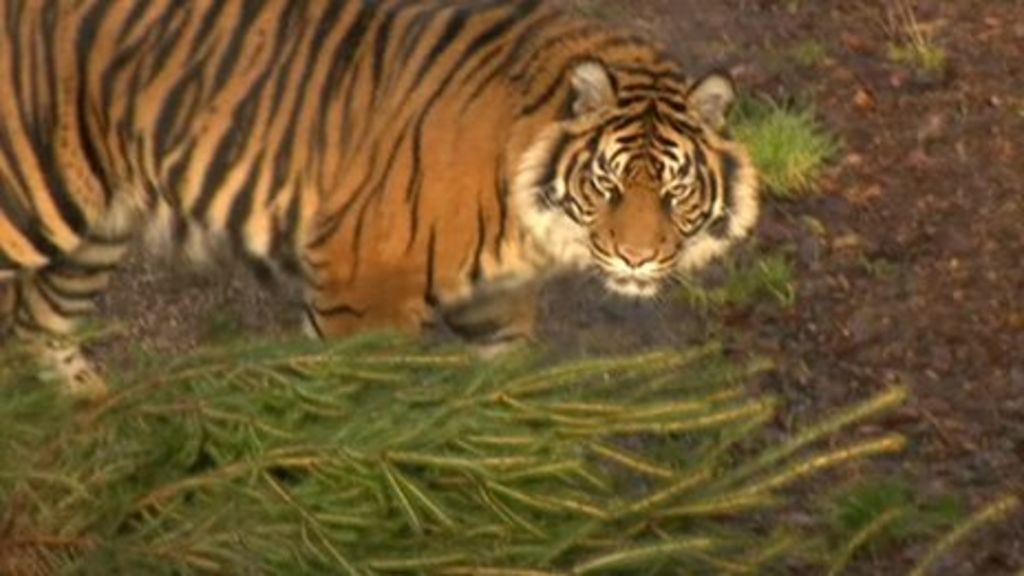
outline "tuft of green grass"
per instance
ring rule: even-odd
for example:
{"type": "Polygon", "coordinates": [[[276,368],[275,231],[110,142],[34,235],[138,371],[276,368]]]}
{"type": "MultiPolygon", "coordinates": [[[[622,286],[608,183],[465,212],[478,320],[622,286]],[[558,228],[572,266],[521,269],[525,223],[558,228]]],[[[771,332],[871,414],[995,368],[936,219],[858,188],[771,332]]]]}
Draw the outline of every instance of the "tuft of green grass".
{"type": "Polygon", "coordinates": [[[901,480],[892,478],[869,480],[841,490],[839,494],[830,497],[831,515],[830,522],[837,548],[832,554],[833,560],[828,575],[841,575],[859,553],[917,538],[931,538],[957,524],[965,515],[962,503],[957,499],[945,497],[930,501],[921,500],[911,485],[901,480]]]}
{"type": "Polygon", "coordinates": [[[204,334],[204,340],[208,342],[220,342],[227,343],[241,338],[244,334],[244,327],[240,319],[229,311],[225,310],[219,310],[212,312],[206,320],[204,334]]]}
{"type": "Polygon", "coordinates": [[[760,301],[767,299],[785,307],[791,307],[796,301],[796,292],[791,263],[786,257],[778,254],[769,254],[747,266],[740,267],[733,263],[728,264],[726,280],[719,287],[705,288],[690,282],[683,281],[683,295],[691,306],[704,310],[715,309],[748,307],[760,301]]]}
{"type": "Polygon", "coordinates": [[[790,58],[800,66],[807,68],[811,68],[824,65],[829,60],[829,55],[825,46],[815,40],[810,40],[800,43],[794,46],[788,51],[790,58]]]}
{"type": "Polygon", "coordinates": [[[851,535],[866,528],[884,514],[897,510],[903,518],[893,523],[885,532],[888,537],[900,539],[929,534],[953,525],[964,517],[963,503],[955,499],[945,498],[934,501],[922,501],[913,486],[901,479],[888,478],[858,484],[851,488],[845,489],[836,497],[832,515],[832,524],[837,533],[851,535]]]}
{"type": "Polygon", "coordinates": [[[884,27],[891,39],[888,51],[888,58],[892,61],[930,75],[943,74],[947,67],[947,56],[945,50],[934,42],[932,30],[920,23],[913,9],[906,0],[898,0],[887,7],[884,27]]]}
{"type": "Polygon", "coordinates": [[[839,150],[839,142],[821,126],[811,109],[799,109],[782,106],[768,100],[750,99],[741,102],[733,114],[732,130],[736,138],[746,145],[759,172],[762,184],[767,193],[783,199],[813,194],[826,166],[839,150]]]}
{"type": "Polygon", "coordinates": [[[803,0],[787,0],[785,7],[787,11],[791,14],[796,14],[802,8],[803,4],[803,0]]]}
{"type": "Polygon", "coordinates": [[[945,70],[947,63],[947,57],[944,49],[929,43],[920,45],[912,42],[890,44],[887,53],[889,59],[893,62],[919,70],[927,74],[940,74],[945,70]]]}

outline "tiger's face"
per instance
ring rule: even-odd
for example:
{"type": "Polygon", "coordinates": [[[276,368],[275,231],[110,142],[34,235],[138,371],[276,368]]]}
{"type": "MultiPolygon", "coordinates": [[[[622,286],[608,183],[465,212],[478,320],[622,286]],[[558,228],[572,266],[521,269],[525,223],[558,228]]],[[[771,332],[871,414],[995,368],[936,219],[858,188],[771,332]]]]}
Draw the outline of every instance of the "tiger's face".
{"type": "Polygon", "coordinates": [[[571,118],[562,125],[547,150],[546,164],[533,171],[539,201],[528,219],[544,235],[547,246],[560,260],[599,270],[609,291],[643,299],[657,295],[667,279],[680,271],[699,268],[749,232],[757,217],[756,177],[744,148],[720,134],[735,93],[730,79],[715,73],[690,86],[673,76],[614,77],[601,63],[587,62],[576,67],[570,79],[575,99],[571,118]]]}
{"type": "Polygon", "coordinates": [[[628,132],[607,134],[594,157],[569,182],[572,214],[589,230],[588,246],[594,262],[603,273],[608,289],[632,297],[649,297],[655,295],[663,281],[677,269],[686,241],[709,224],[714,207],[708,170],[698,163],[699,152],[684,138],[669,140],[674,134],[664,134],[666,145],[663,150],[629,150],[628,142],[634,142],[638,135],[628,132]]]}

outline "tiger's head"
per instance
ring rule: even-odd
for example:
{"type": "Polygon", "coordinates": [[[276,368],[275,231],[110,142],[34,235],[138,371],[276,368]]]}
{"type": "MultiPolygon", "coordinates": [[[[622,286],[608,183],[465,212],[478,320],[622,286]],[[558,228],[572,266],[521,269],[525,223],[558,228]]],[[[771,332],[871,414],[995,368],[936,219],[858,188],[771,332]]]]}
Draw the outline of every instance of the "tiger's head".
{"type": "Polygon", "coordinates": [[[667,279],[677,272],[698,268],[747,235],[757,219],[758,207],[756,173],[744,148],[722,135],[726,116],[736,96],[730,77],[715,72],[691,84],[677,74],[615,69],[591,59],[574,65],[568,75],[566,118],[549,128],[525,155],[516,183],[522,220],[541,248],[555,261],[580,267],[597,267],[610,291],[633,297],[654,297],[667,279]]]}

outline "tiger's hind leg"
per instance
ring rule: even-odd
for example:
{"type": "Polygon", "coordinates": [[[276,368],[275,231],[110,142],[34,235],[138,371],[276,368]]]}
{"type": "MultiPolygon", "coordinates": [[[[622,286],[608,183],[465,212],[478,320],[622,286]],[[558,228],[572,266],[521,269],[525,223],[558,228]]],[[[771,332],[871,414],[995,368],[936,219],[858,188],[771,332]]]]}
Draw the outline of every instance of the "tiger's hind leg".
{"type": "Polygon", "coordinates": [[[307,282],[305,325],[307,334],[321,338],[338,338],[369,331],[392,331],[416,335],[435,323],[435,316],[432,305],[425,296],[425,281],[417,271],[393,267],[378,266],[374,273],[355,282],[340,281],[335,278],[327,278],[319,282],[307,282]]]}
{"type": "Polygon", "coordinates": [[[110,277],[127,250],[127,239],[92,237],[72,254],[61,258],[41,269],[20,276],[16,281],[13,294],[14,324],[16,335],[29,346],[39,361],[45,377],[57,379],[72,397],[90,399],[101,397],[108,391],[105,380],[84,354],[72,335],[80,320],[95,311],[95,297],[108,286],[110,277]]]}

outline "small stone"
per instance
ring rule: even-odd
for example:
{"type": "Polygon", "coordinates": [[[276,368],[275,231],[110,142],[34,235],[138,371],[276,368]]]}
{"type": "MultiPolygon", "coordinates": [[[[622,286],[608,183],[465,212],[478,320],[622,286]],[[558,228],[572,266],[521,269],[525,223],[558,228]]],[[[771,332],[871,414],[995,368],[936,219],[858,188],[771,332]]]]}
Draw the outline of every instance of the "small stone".
{"type": "Polygon", "coordinates": [[[840,38],[841,42],[850,50],[853,52],[863,54],[867,54],[872,52],[871,43],[863,37],[849,32],[843,32],[840,38]]]}
{"type": "Polygon", "coordinates": [[[851,203],[863,206],[876,201],[883,196],[883,191],[881,186],[877,184],[869,184],[871,185],[858,186],[853,188],[845,194],[851,203]]]}
{"type": "Polygon", "coordinates": [[[940,113],[928,115],[924,122],[919,128],[916,135],[919,143],[923,143],[935,140],[944,134],[947,123],[944,115],[940,113]]]}
{"type": "Polygon", "coordinates": [[[832,244],[832,248],[837,251],[858,249],[863,246],[863,239],[858,235],[854,233],[848,233],[840,236],[835,239],[832,244]]]}
{"type": "Polygon", "coordinates": [[[919,169],[929,169],[934,163],[931,157],[921,148],[916,148],[909,153],[906,160],[908,165],[911,167],[919,169]]]}
{"type": "Polygon", "coordinates": [[[853,152],[846,155],[843,160],[843,165],[856,168],[861,166],[865,163],[865,159],[863,155],[858,153],[853,152]]]}
{"type": "Polygon", "coordinates": [[[864,111],[874,110],[876,107],[876,100],[869,91],[862,87],[855,92],[853,99],[853,105],[858,109],[864,111]]]}

